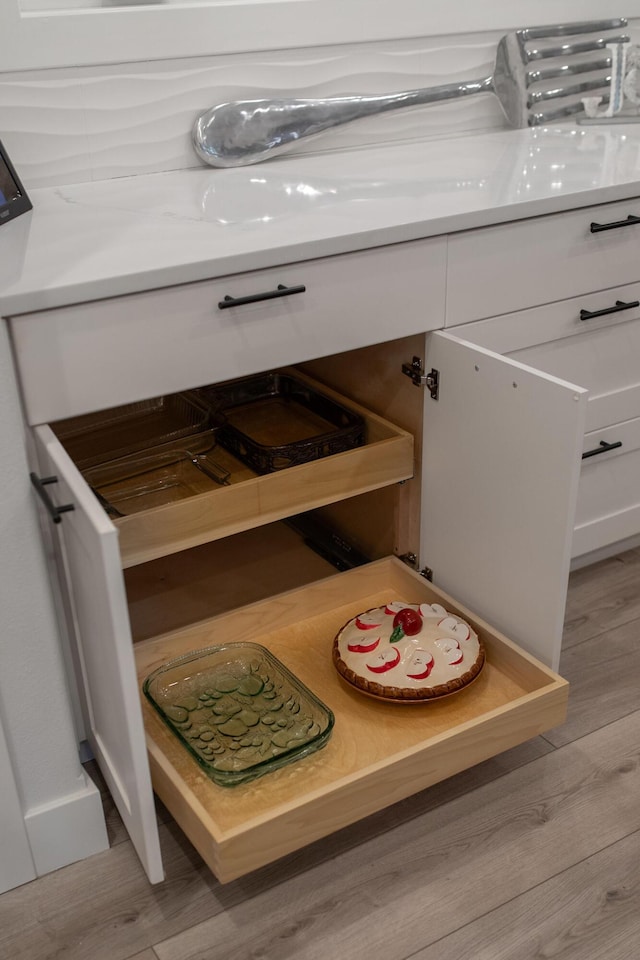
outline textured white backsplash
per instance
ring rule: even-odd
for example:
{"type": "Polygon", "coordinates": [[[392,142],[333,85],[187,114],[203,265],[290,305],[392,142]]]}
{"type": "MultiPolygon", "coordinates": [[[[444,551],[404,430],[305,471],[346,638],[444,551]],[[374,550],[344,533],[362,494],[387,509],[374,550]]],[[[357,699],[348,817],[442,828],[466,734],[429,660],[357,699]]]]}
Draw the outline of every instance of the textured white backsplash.
{"type": "MultiPolygon", "coordinates": [[[[490,74],[498,35],[484,34],[475,36],[355,45],[205,58],[9,74],[0,74],[0,134],[27,188],[141,174],[201,165],[191,146],[190,133],[197,114],[222,101],[278,95],[307,96],[393,92],[490,74]]],[[[446,136],[503,126],[500,107],[492,96],[473,100],[402,111],[360,121],[301,144],[299,151],[312,152],[350,148],[385,141],[446,136]]]]}
{"type": "MultiPolygon", "coordinates": [[[[216,104],[233,99],[246,99],[277,95],[304,96],[385,93],[483,77],[491,73],[499,33],[395,41],[214,57],[0,74],[0,135],[27,189],[200,166],[189,140],[196,115],[216,104]]],[[[498,101],[490,95],[410,109],[363,120],[301,143],[298,152],[317,152],[364,147],[368,144],[422,138],[442,138],[505,127],[498,101]]],[[[631,23],[640,33],[640,20],[631,23]]]]}

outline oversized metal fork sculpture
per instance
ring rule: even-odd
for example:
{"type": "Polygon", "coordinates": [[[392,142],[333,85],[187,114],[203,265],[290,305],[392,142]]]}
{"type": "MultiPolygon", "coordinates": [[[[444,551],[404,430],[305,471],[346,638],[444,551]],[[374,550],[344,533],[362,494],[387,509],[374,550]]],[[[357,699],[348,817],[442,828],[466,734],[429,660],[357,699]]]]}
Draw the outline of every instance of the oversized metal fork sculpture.
{"type": "Polygon", "coordinates": [[[493,74],[485,78],[378,96],[349,96],[320,99],[267,99],[227,102],[211,108],[198,118],[192,134],[196,153],[207,164],[217,167],[230,167],[252,164],[292,148],[301,140],[355,120],[390,111],[488,93],[496,96],[510,125],[517,128],[554,122],[583,111],[581,96],[598,91],[605,97],[610,81],[611,58],[605,55],[590,58],[593,51],[605,51],[608,43],[630,41],[626,35],[604,36],[607,32],[623,29],[627,24],[625,17],[606,20],[520,29],[502,37],[498,44],[493,74]],[[544,41],[569,37],[571,41],[545,45],[544,41]],[[578,83],[569,79],[577,75],[584,75],[578,83]],[[548,82],[561,81],[560,86],[548,87],[548,82]]]}

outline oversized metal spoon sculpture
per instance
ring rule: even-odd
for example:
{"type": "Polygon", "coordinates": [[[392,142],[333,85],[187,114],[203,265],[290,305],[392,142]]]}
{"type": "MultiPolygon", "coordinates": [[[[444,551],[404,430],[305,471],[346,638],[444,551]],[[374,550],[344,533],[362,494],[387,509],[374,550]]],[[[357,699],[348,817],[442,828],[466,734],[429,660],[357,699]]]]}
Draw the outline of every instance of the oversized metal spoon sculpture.
{"type": "Polygon", "coordinates": [[[493,74],[479,80],[455,83],[379,96],[349,96],[320,99],[267,99],[227,102],[211,108],[198,118],[192,134],[196,153],[207,164],[217,167],[233,167],[256,163],[292,148],[301,141],[334,127],[384,112],[487,93],[496,96],[510,125],[517,128],[552,122],[583,111],[581,96],[600,91],[605,99],[610,81],[611,56],[588,57],[592,51],[603,51],[610,42],[628,42],[628,36],[603,37],[607,31],[623,29],[628,23],[624,18],[606,20],[521,29],[504,36],[499,40],[493,74]],[[545,40],[563,37],[580,37],[588,34],[590,39],[575,39],[567,43],[544,45],[545,40]],[[581,82],[566,82],[566,78],[577,74],[590,75],[581,82]],[[549,90],[548,81],[557,79],[562,81],[560,86],[549,90]],[[539,61],[551,61],[549,66],[537,66],[539,61]]]}

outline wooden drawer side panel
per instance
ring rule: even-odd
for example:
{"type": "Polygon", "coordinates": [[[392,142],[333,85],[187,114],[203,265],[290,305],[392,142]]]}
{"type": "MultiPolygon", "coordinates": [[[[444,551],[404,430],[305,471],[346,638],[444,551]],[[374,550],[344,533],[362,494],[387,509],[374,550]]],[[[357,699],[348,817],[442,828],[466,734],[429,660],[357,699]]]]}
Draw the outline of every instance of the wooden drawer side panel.
{"type": "Polygon", "coordinates": [[[414,471],[414,448],[412,435],[340,396],[328,388],[322,387],[323,392],[361,415],[365,419],[366,441],[364,445],[345,452],[227,486],[218,487],[207,493],[114,521],[119,532],[122,563],[125,568],[249,529],[410,478],[414,471]]]}
{"type": "Polygon", "coordinates": [[[410,437],[405,435],[314,463],[297,467],[238,485],[224,488],[155,510],[152,515],[137,514],[117,522],[124,568],[239,532],[348,497],[410,478],[413,471],[413,445],[410,437]]]}

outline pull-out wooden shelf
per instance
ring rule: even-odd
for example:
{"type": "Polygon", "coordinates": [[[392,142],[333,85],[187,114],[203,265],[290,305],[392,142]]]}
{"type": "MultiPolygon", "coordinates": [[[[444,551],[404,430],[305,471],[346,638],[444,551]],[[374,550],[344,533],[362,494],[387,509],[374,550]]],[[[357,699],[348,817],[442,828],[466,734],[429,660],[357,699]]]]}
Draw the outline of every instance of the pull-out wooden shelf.
{"type": "Polygon", "coordinates": [[[217,787],[210,781],[141,695],[154,789],[220,881],[225,883],[559,724],[565,716],[569,684],[393,557],[384,559],[139,644],[135,650],[139,682],[161,663],[188,651],[224,642],[250,640],[265,645],[335,712],[336,721],[331,740],[320,752],[246,785],[232,788],[217,787]],[[477,681],[459,694],[430,704],[398,705],[377,702],[347,687],[336,673],[331,660],[332,640],[339,627],[357,612],[393,599],[409,602],[438,602],[472,622],[485,641],[488,662],[477,681]]]}
{"type": "MultiPolygon", "coordinates": [[[[315,385],[325,394],[362,416],[365,421],[365,444],[351,450],[259,477],[224,450],[215,450],[215,455],[231,473],[231,482],[202,493],[113,520],[118,530],[122,567],[126,568],[215,540],[349,497],[405,480],[413,476],[414,468],[413,435],[324,386],[315,385]]],[[[297,378],[315,384],[310,378],[297,373],[297,378]]]]}

